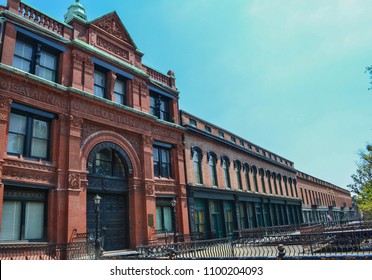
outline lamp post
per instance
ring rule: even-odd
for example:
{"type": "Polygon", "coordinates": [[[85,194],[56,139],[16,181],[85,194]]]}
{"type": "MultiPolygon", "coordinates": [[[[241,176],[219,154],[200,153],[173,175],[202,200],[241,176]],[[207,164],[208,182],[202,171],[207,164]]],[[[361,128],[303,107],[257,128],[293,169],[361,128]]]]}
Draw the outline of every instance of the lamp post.
{"type": "Polygon", "coordinates": [[[173,209],[174,217],[174,222],[175,220],[174,227],[175,225],[174,234],[174,243],[177,243],[178,239],[177,241],[177,214],[176,207],[177,203],[176,198],[173,198],[172,202],[171,200],[171,205],[173,209]]]}
{"type": "Polygon", "coordinates": [[[97,195],[93,198],[95,206],[95,221],[96,225],[95,234],[95,258],[96,260],[100,259],[100,256],[103,250],[102,251],[101,245],[101,241],[100,222],[100,202],[102,198],[97,194],[95,194],[97,195]]]}

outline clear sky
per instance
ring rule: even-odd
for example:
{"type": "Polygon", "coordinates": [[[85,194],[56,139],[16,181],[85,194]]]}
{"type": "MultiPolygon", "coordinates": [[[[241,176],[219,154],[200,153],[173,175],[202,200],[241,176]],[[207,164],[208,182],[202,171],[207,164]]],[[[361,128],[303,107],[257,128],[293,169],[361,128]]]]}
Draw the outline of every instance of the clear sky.
{"type": "MultiPolygon", "coordinates": [[[[115,9],[140,50],[145,53],[143,63],[166,73],[170,68],[175,72],[177,85],[180,91],[180,108],[188,112],[228,130],[262,147],[293,161],[297,169],[344,188],[352,182],[350,176],[355,172],[359,150],[372,141],[372,91],[368,91],[369,77],[364,71],[366,66],[372,65],[372,1],[368,0],[249,0],[81,0],[90,21],[115,9]]],[[[62,21],[68,6],[75,1],[28,0],[24,2],[62,21]]],[[[7,0],[0,0],[3,6],[7,0]]]]}

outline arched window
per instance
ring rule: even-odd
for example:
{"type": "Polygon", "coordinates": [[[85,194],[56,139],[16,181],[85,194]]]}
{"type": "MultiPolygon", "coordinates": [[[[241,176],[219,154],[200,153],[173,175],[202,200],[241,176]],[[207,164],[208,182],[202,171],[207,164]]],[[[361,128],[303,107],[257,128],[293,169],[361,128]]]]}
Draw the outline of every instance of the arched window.
{"type": "Polygon", "coordinates": [[[105,148],[96,153],[95,159],[93,165],[93,174],[97,175],[106,176],[125,178],[127,177],[125,166],[122,159],[117,151],[110,148],[105,148]]]}
{"type": "Polygon", "coordinates": [[[268,170],[266,170],[266,176],[268,181],[269,193],[272,194],[273,194],[272,186],[271,181],[271,172],[268,170]]]}
{"type": "Polygon", "coordinates": [[[283,179],[286,192],[286,196],[289,196],[288,186],[287,182],[287,178],[284,174],[283,179]]]}
{"type": "Polygon", "coordinates": [[[216,164],[217,166],[217,157],[215,153],[210,151],[207,155],[208,159],[208,163],[210,171],[210,175],[212,186],[218,186],[217,173],[216,164]]]}
{"type": "Polygon", "coordinates": [[[279,183],[279,187],[280,195],[283,195],[283,189],[282,182],[282,178],[281,173],[280,175],[278,172],[277,177],[279,183]]]}
{"type": "Polygon", "coordinates": [[[251,186],[249,175],[249,169],[250,171],[249,165],[248,163],[244,163],[243,166],[244,173],[246,182],[246,186],[248,191],[252,191],[251,186]]]}
{"type": "Polygon", "coordinates": [[[260,191],[258,189],[257,174],[257,170],[256,166],[252,165],[252,169],[251,167],[253,179],[255,191],[256,192],[260,191]]]}
{"type": "Polygon", "coordinates": [[[241,170],[241,162],[238,160],[234,160],[234,168],[236,173],[237,179],[238,189],[242,190],[243,189],[242,185],[241,170]]]}
{"type": "Polygon", "coordinates": [[[259,176],[260,174],[262,188],[264,193],[266,193],[266,188],[264,178],[265,174],[263,168],[260,168],[259,171],[259,176]]]}
{"type": "Polygon", "coordinates": [[[296,197],[299,197],[297,187],[297,180],[295,179],[293,179],[293,185],[295,192],[296,197]]]}
{"type": "Polygon", "coordinates": [[[229,158],[226,156],[222,156],[221,159],[221,163],[223,171],[224,177],[224,184],[225,188],[231,188],[230,176],[229,172],[230,162],[229,158]]]}
{"type": "Polygon", "coordinates": [[[279,195],[277,183],[276,177],[276,173],[274,171],[273,173],[272,171],[271,176],[273,180],[275,192],[276,195],[279,195]]]}
{"type": "Polygon", "coordinates": [[[290,176],[288,179],[289,186],[290,196],[293,197],[294,195],[294,193],[292,185],[292,179],[290,176]]]}
{"type": "Polygon", "coordinates": [[[195,183],[198,184],[203,184],[202,172],[202,168],[201,164],[202,160],[202,152],[200,148],[193,146],[191,149],[192,156],[193,160],[194,169],[195,183]]]}

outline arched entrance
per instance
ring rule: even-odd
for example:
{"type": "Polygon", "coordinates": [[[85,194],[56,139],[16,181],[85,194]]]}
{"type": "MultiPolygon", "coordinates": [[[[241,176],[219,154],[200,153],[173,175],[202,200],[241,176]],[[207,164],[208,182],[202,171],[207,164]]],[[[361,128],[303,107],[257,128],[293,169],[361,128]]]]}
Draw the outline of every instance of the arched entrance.
{"type": "Polygon", "coordinates": [[[101,211],[101,221],[102,243],[103,249],[107,251],[128,248],[130,243],[129,224],[129,205],[128,178],[133,177],[133,171],[131,162],[127,154],[121,147],[114,143],[110,142],[104,142],[95,146],[91,151],[87,159],[88,182],[87,195],[87,228],[89,232],[95,232],[95,208],[93,198],[97,193],[102,198],[100,207],[101,211]]]}

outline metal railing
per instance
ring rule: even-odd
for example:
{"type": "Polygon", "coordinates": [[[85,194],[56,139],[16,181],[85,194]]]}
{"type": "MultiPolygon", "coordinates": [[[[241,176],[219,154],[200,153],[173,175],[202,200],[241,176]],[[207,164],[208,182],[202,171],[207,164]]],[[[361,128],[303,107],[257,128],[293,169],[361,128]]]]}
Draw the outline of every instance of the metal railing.
{"type": "Polygon", "coordinates": [[[35,243],[21,244],[0,244],[0,260],[91,260],[95,258],[94,243],[90,240],[82,242],[72,242],[68,243],[48,244],[35,243]]]}
{"type": "Polygon", "coordinates": [[[288,233],[291,228],[284,228],[288,232],[284,234],[279,234],[268,231],[260,236],[257,234],[243,237],[239,236],[230,238],[207,240],[199,240],[187,242],[155,245],[151,246],[143,246],[137,247],[138,254],[138,258],[151,259],[166,259],[170,258],[185,259],[258,259],[309,258],[317,259],[326,258],[333,258],[338,259],[359,257],[360,258],[372,258],[372,226],[365,223],[362,225],[347,229],[343,228],[338,230],[334,227],[327,231],[327,227],[323,227],[321,232],[312,232],[302,233],[299,231],[288,233]]]}

